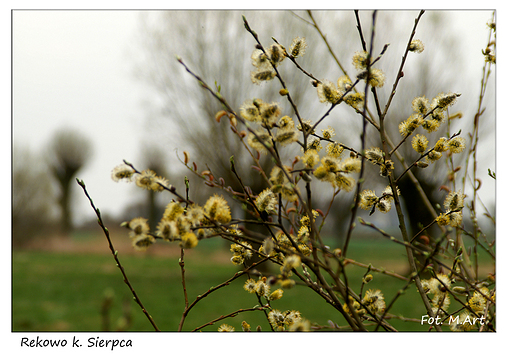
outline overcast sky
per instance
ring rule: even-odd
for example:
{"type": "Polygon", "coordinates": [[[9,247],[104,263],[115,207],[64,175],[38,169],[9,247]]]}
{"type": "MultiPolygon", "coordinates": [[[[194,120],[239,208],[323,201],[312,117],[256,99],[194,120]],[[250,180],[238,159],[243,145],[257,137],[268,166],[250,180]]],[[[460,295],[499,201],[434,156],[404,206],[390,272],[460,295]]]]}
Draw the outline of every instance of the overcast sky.
{"type": "MultiPolygon", "coordinates": [[[[110,178],[110,170],[124,158],[132,161],[136,155],[143,123],[142,101],[145,91],[132,74],[134,64],[129,56],[130,49],[137,32],[138,13],[131,11],[16,11],[13,16],[13,139],[15,146],[27,145],[35,152],[48,144],[54,132],[59,128],[66,127],[80,131],[94,143],[94,157],[84,169],[79,171],[79,178],[84,179],[90,192],[99,208],[108,212],[118,211],[128,201],[125,197],[131,190],[127,184],[116,185],[110,178]]],[[[89,212],[87,200],[76,198],[74,204],[82,213],[89,212]]],[[[82,193],[79,187],[74,189],[79,197],[82,193]]]]}
{"type": "MultiPolygon", "coordinates": [[[[110,178],[110,170],[124,159],[135,161],[139,156],[137,149],[141,141],[146,114],[142,106],[143,100],[148,97],[148,92],[132,74],[135,64],[131,56],[135,51],[139,12],[134,11],[14,11],[13,16],[13,141],[15,146],[27,146],[36,152],[48,144],[53,133],[59,128],[69,127],[80,131],[92,141],[94,146],[94,157],[77,176],[84,180],[91,195],[99,209],[108,213],[119,212],[129,201],[135,186],[122,183],[116,184],[110,178]]],[[[490,19],[490,12],[469,11],[460,13],[458,24],[466,45],[474,50],[481,50],[487,34],[485,23],[490,19]]],[[[79,187],[75,189],[74,214],[80,218],[84,215],[94,216],[79,187]]],[[[481,58],[477,57],[476,69],[482,66],[481,58]]]]}

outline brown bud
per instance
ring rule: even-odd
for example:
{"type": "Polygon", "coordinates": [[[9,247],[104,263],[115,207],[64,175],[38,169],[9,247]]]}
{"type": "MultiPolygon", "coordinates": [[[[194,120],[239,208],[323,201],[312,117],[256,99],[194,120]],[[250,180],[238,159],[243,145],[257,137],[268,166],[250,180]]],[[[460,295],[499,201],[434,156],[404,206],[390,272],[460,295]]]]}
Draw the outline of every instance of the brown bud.
{"type": "Polygon", "coordinates": [[[460,118],[464,117],[463,116],[463,113],[462,112],[458,112],[454,114],[453,114],[448,117],[449,120],[460,118]]]}
{"type": "Polygon", "coordinates": [[[237,121],[236,117],[232,114],[229,114],[228,112],[228,114],[230,121],[231,126],[236,127],[237,125],[237,121]]]}
{"type": "Polygon", "coordinates": [[[475,190],[479,190],[481,186],[481,181],[478,177],[476,180],[476,182],[477,182],[475,190]]]}
{"type": "Polygon", "coordinates": [[[223,110],[222,110],[218,112],[217,112],[215,116],[215,120],[219,123],[220,123],[221,118],[226,115],[227,115],[227,112],[223,110]]]}
{"type": "Polygon", "coordinates": [[[271,286],[275,285],[276,284],[278,280],[276,276],[269,276],[271,277],[267,278],[267,284],[271,286]]]}
{"type": "Polygon", "coordinates": [[[210,181],[213,181],[214,180],[214,176],[212,175],[210,171],[206,170],[202,172],[201,175],[206,176],[207,176],[210,181]]]}
{"type": "Polygon", "coordinates": [[[428,245],[430,242],[429,237],[425,235],[422,235],[418,238],[421,240],[423,244],[428,245]]]}
{"type": "Polygon", "coordinates": [[[439,190],[443,190],[449,193],[450,191],[449,187],[448,187],[444,185],[443,185],[439,187],[439,190]]]}

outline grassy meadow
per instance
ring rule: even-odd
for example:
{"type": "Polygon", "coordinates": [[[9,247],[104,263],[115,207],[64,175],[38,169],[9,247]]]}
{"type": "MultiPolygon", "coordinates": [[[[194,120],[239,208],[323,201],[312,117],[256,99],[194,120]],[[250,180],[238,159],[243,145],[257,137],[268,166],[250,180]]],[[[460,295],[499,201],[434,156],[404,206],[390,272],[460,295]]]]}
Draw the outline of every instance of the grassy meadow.
{"type": "MultiPolygon", "coordinates": [[[[72,249],[60,250],[14,250],[12,256],[12,331],[103,331],[102,305],[107,294],[113,294],[108,314],[109,331],[121,329],[122,320],[126,314],[130,321],[122,328],[127,331],[154,331],[136,303],[131,300],[132,296],[109,250],[103,235],[99,232],[92,235],[76,235],[71,242],[76,246],[72,249]],[[92,249],[93,240],[99,244],[97,251],[92,249]]],[[[133,287],[160,330],[165,331],[177,331],[184,307],[184,302],[179,263],[180,250],[177,245],[158,243],[147,252],[141,253],[128,248],[129,239],[122,237],[112,239],[119,254],[119,258],[133,287]]],[[[230,278],[241,268],[231,264],[229,248],[219,240],[204,240],[196,249],[186,251],[185,259],[187,291],[190,302],[198,295],[230,278]]],[[[189,314],[182,330],[189,331],[223,315],[240,309],[251,308],[257,304],[256,296],[241,289],[248,276],[244,276],[202,299],[189,314]]],[[[349,250],[350,257],[360,262],[406,275],[406,258],[402,247],[384,238],[376,239],[354,239],[349,250]]],[[[297,286],[284,292],[284,296],[270,305],[282,311],[295,309],[314,324],[328,326],[328,320],[344,325],[345,319],[320,297],[305,287],[297,286]]],[[[425,313],[415,287],[410,287],[391,309],[390,314],[402,316],[415,321],[389,319],[389,323],[400,330],[411,331],[428,331],[428,325],[422,326],[417,322],[425,313]]],[[[259,324],[265,331],[270,328],[262,311],[240,313],[236,316],[206,327],[202,331],[216,331],[221,322],[233,325],[237,331],[241,331],[241,322],[245,319],[254,329],[259,324]]],[[[381,289],[388,304],[405,282],[373,271],[374,279],[363,289],[381,289]]],[[[351,287],[358,290],[366,269],[355,265],[348,265],[346,269],[351,287]]],[[[481,272],[485,274],[492,269],[481,266],[481,272]]]]}

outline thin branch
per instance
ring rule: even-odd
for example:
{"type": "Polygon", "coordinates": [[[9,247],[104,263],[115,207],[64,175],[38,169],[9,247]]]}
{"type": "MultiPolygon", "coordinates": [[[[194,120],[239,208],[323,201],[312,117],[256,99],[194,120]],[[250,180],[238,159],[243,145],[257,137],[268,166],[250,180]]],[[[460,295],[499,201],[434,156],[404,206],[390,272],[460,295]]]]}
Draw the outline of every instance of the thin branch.
{"type": "Polygon", "coordinates": [[[258,311],[258,310],[262,311],[269,307],[267,306],[256,306],[256,307],[244,309],[240,309],[233,312],[229,314],[220,316],[219,317],[200,326],[192,330],[192,332],[194,332],[198,331],[207,326],[212,325],[216,322],[220,321],[226,318],[233,317],[237,316],[240,313],[245,312],[258,311]]]}
{"type": "MultiPolygon", "coordinates": [[[[356,183],[356,187],[353,206],[351,210],[351,216],[348,228],[347,229],[347,234],[342,249],[343,256],[347,255],[348,248],[354,228],[354,222],[359,205],[360,196],[359,195],[361,190],[366,162],[364,158],[361,161],[361,165],[358,182],[356,183]]],[[[376,11],[374,11],[372,18],[372,33],[370,47],[368,54],[367,77],[365,88],[363,106],[363,118],[366,114],[368,109],[367,95],[369,87],[370,67],[373,48],[373,41],[375,34],[376,11]]],[[[365,153],[366,135],[366,127],[367,123],[366,119],[362,119],[361,152],[365,153]]],[[[364,47],[364,40],[360,29],[361,40],[364,47]]],[[[357,11],[356,16],[357,18],[357,11]]]]}
{"type": "Polygon", "coordinates": [[[344,261],[344,265],[352,264],[363,268],[369,268],[369,266],[372,271],[380,272],[379,273],[394,277],[401,280],[408,280],[408,278],[406,277],[391,271],[385,270],[387,269],[379,268],[375,267],[369,264],[365,264],[354,260],[352,259],[345,259],[344,261]]]}
{"type": "MultiPolygon", "coordinates": [[[[276,76],[284,89],[287,89],[286,85],[279,72],[276,66],[271,60],[270,56],[267,53],[260,41],[256,32],[253,30],[251,28],[245,17],[246,16],[242,16],[245,28],[254,38],[259,48],[264,54],[269,61],[272,67],[276,74],[276,76]]],[[[294,111],[299,123],[303,128],[303,121],[300,115],[297,107],[293,100],[289,91],[286,96],[294,111]]],[[[304,145],[306,144],[306,140],[307,136],[304,133],[304,145]]]]}
{"type": "Polygon", "coordinates": [[[185,308],[181,317],[181,320],[179,324],[178,331],[181,331],[188,311],[189,306],[189,302],[187,293],[185,276],[184,257],[184,248],[181,247],[181,256],[179,262],[179,263],[181,270],[181,282],[183,287],[183,291],[185,303],[185,308]]]}
{"type": "Polygon", "coordinates": [[[362,48],[365,51],[367,51],[366,45],[366,41],[364,39],[363,33],[359,17],[359,11],[355,9],[354,14],[355,12],[356,22],[357,23],[356,27],[358,31],[360,37],[362,48]]]}
{"type": "Polygon", "coordinates": [[[334,108],[342,102],[344,97],[353,90],[360,80],[361,79],[357,79],[349,88],[349,89],[345,91],[339,99],[334,103],[331,106],[320,119],[319,118],[315,124],[314,124],[310,130],[312,132],[331,112],[334,108]]]}
{"type": "Polygon", "coordinates": [[[337,57],[334,53],[327,40],[325,35],[322,32],[320,28],[317,24],[312,14],[311,10],[306,11],[311,19],[313,25],[316,29],[320,35],[327,47],[332,56],[343,73],[346,77],[350,79],[346,71],[337,57]]]}
{"type": "Polygon", "coordinates": [[[401,64],[398,70],[396,78],[392,88],[391,93],[389,97],[382,116],[385,117],[387,113],[394,96],[395,96],[397,87],[400,80],[404,75],[403,69],[404,67],[411,43],[415,34],[416,29],[418,25],[419,21],[423,14],[424,14],[425,10],[421,10],[418,16],[415,20],[414,26],[411,33],[405,52],[402,58],[401,64]]]}
{"type": "Polygon", "coordinates": [[[182,319],[178,331],[182,331],[182,324],[190,311],[197,303],[206,297],[210,294],[226,286],[230,285],[231,282],[243,275],[248,274],[249,271],[255,267],[263,263],[269,259],[265,258],[252,264],[243,270],[236,273],[229,279],[216,286],[212,287],[208,290],[202,294],[197,296],[195,300],[188,306],[185,309],[182,315],[182,319]]]}
{"type": "Polygon", "coordinates": [[[156,331],[160,331],[156,325],[152,317],[145,308],[132,286],[117,255],[118,253],[114,248],[110,238],[109,231],[105,226],[102,220],[101,214],[98,208],[96,208],[93,201],[87,191],[84,181],[76,179],[77,183],[81,186],[86,196],[90,202],[91,206],[94,210],[98,218],[98,223],[103,230],[109,245],[111,251],[115,261],[123,276],[124,281],[127,285],[131,292],[135,301],[140,307],[142,311],[145,315],[156,331]]]}
{"type": "MultiPolygon", "coordinates": [[[[417,163],[433,151],[435,150],[435,146],[434,146],[424,153],[405,169],[398,178],[396,178],[395,182],[398,183],[399,181],[412,167],[417,166],[417,163]]],[[[459,130],[460,131],[454,134],[448,139],[446,140],[448,141],[460,135],[461,131],[459,130]]],[[[408,134],[407,137],[410,135],[412,134],[408,134]]],[[[395,147],[394,150],[395,152],[395,147]]]]}

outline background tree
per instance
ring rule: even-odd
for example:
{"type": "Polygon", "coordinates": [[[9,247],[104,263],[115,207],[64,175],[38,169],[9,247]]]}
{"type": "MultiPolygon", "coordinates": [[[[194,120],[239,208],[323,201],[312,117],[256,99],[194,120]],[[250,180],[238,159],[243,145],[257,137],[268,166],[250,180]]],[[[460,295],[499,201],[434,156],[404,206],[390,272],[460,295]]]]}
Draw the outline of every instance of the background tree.
{"type": "Polygon", "coordinates": [[[89,140],[79,132],[68,129],[62,129],[55,133],[49,145],[48,152],[48,161],[53,175],[58,185],[60,194],[59,199],[59,203],[61,210],[61,228],[62,232],[67,233],[71,231],[72,227],[70,202],[71,200],[71,181],[75,178],[77,173],[87,162],[92,154],[92,147],[89,140]]]}
{"type": "MultiPolygon", "coordinates": [[[[208,82],[216,82],[231,105],[237,110],[246,99],[257,97],[267,101],[283,101],[275,89],[267,89],[271,82],[258,86],[252,85],[249,77],[252,67],[249,59],[255,43],[243,27],[240,17],[243,13],[260,35],[260,39],[265,46],[272,44],[272,36],[288,48],[295,34],[307,38],[308,52],[300,61],[302,66],[320,80],[327,79],[334,82],[345,70],[352,79],[357,74],[351,63],[353,54],[362,49],[355,26],[345,26],[346,22],[356,22],[353,12],[312,12],[312,17],[306,12],[238,12],[234,11],[200,12],[169,11],[143,18],[142,44],[145,49],[139,76],[148,83],[157,94],[150,106],[155,126],[161,129],[154,136],[162,137],[166,143],[189,151],[196,162],[209,165],[216,177],[222,177],[237,190],[229,168],[229,156],[234,155],[239,172],[256,192],[266,187],[257,173],[250,169],[250,162],[227,124],[219,124],[212,118],[221,108],[207,92],[198,90],[198,84],[187,75],[174,59],[178,55],[186,59],[190,67],[208,82]],[[324,66],[322,58],[330,56],[328,44],[338,59],[339,65],[324,66]]],[[[387,118],[388,123],[396,127],[390,137],[394,143],[400,141],[397,125],[412,113],[411,102],[418,92],[431,99],[440,92],[452,89],[454,82],[461,83],[460,75],[463,71],[465,58],[455,37],[449,12],[427,12],[416,37],[425,41],[427,54],[418,59],[410,57],[405,74],[415,78],[401,83],[387,118]],[[436,61],[443,61],[446,65],[430,65],[436,61]]],[[[403,28],[402,23],[413,23],[415,12],[385,12],[378,13],[378,24],[385,27],[385,33],[376,35],[375,47],[378,53],[386,43],[391,43],[384,57],[378,64],[387,76],[385,86],[378,92],[386,99],[390,94],[410,28],[403,28]]],[[[425,206],[416,204],[416,184],[420,185],[434,205],[445,196],[434,187],[447,173],[446,166],[438,163],[433,174],[414,170],[415,180],[403,179],[401,187],[412,233],[433,219],[425,206]]],[[[311,80],[295,70],[294,65],[280,65],[281,75],[287,77],[290,91],[304,119],[316,120],[328,107],[302,98],[316,96],[316,90],[311,84],[311,80]]],[[[351,108],[346,106],[335,109],[321,129],[329,124],[335,127],[338,140],[359,142],[357,138],[361,132],[361,119],[351,108]]],[[[344,237],[347,217],[353,200],[352,194],[340,193],[336,198],[327,225],[331,233],[339,237],[344,237]]],[[[468,112],[470,107],[463,103],[473,98],[467,88],[459,85],[456,89],[464,93],[456,108],[468,112]]],[[[376,181],[366,188],[381,189],[385,187],[385,178],[367,175],[366,181],[376,181]]],[[[368,127],[368,145],[378,140],[378,132],[368,127]]],[[[417,153],[407,146],[403,155],[407,161],[413,161],[417,153]]],[[[315,192],[316,200],[328,201],[332,195],[315,192]]],[[[360,22],[367,24],[367,12],[360,12],[360,22]]],[[[295,118],[288,104],[283,113],[295,118]]],[[[269,160],[264,158],[265,170],[269,171],[269,160]]],[[[207,192],[207,188],[194,188],[193,193],[203,190],[207,192]]],[[[454,121],[451,126],[454,132],[459,123],[454,121]]],[[[403,172],[401,166],[396,166],[396,173],[403,172]]],[[[377,107],[368,107],[375,113],[377,107]]],[[[188,171],[181,170],[182,176],[188,171]]]]}
{"type": "MultiPolygon", "coordinates": [[[[252,85],[250,74],[253,70],[250,58],[256,44],[253,39],[244,29],[241,16],[245,15],[255,27],[266,46],[271,45],[273,37],[288,48],[296,34],[318,47],[317,51],[327,50],[312,26],[290,12],[270,11],[239,12],[235,11],[170,11],[153,14],[145,13],[142,20],[142,45],[145,50],[140,52],[142,60],[138,62],[138,77],[148,83],[155,94],[150,102],[150,135],[164,143],[165,150],[172,156],[170,167],[176,160],[175,154],[183,154],[173,149],[180,148],[189,152],[192,160],[196,161],[202,169],[209,167],[217,178],[222,177],[235,190],[240,191],[241,187],[230,170],[229,157],[233,155],[238,173],[251,189],[257,193],[267,187],[265,180],[251,167],[251,158],[224,119],[219,125],[213,117],[222,107],[205,91],[201,89],[174,59],[178,55],[187,60],[192,68],[209,82],[217,84],[232,107],[238,111],[243,102],[248,99],[259,98],[268,102],[284,102],[277,90],[270,89],[269,84],[252,85]]],[[[283,75],[292,79],[287,81],[293,99],[299,108],[303,119],[311,119],[323,113],[327,109],[303,97],[317,94],[309,78],[301,74],[294,65],[289,63],[279,67],[283,75]]],[[[205,197],[214,191],[205,187],[199,179],[190,177],[189,172],[182,166],[171,171],[177,185],[182,185],[184,176],[189,175],[192,198],[205,197]]],[[[325,78],[330,69],[319,65],[319,58],[311,55],[301,58],[302,65],[321,78],[325,78]]],[[[281,104],[282,115],[289,115],[298,123],[290,105],[281,104]]],[[[271,170],[272,160],[261,157],[260,162],[266,172],[271,170]]],[[[296,154],[294,150],[287,154],[296,154]]]]}
{"type": "MultiPolygon", "coordinates": [[[[219,124],[214,117],[222,107],[206,92],[200,89],[178,64],[174,58],[178,55],[184,58],[210,82],[221,88],[222,92],[236,109],[247,99],[260,98],[266,102],[281,101],[278,93],[263,86],[252,85],[250,75],[252,70],[249,57],[255,48],[255,43],[243,28],[241,16],[244,12],[232,11],[169,11],[153,14],[145,13],[142,19],[142,44],[144,48],[143,65],[139,65],[138,76],[150,85],[156,95],[150,105],[150,135],[160,142],[168,159],[174,186],[184,186],[184,175],[190,179],[190,198],[197,199],[206,198],[214,192],[182,166],[171,169],[172,165],[177,166],[177,155],[182,155],[182,150],[189,152],[192,161],[196,161],[200,169],[210,169],[217,179],[221,177],[236,191],[242,191],[242,187],[230,169],[229,156],[233,156],[239,176],[257,194],[268,186],[265,179],[251,167],[251,158],[224,118],[219,124]]],[[[245,13],[254,21],[271,30],[265,32],[266,42],[271,35],[290,46],[292,33],[299,33],[308,26],[297,18],[278,11],[245,13]],[[285,31],[279,33],[273,29],[284,20],[285,31]],[[291,31],[298,26],[299,30],[291,31]]],[[[295,67],[285,66],[293,76],[291,93],[298,104],[303,104],[303,95],[311,85],[309,79],[297,74],[295,67]]],[[[269,172],[274,163],[270,159],[259,158],[264,170],[269,172]]],[[[282,115],[289,115],[295,118],[289,107],[282,107],[282,115]]],[[[233,213],[244,212],[238,208],[233,213]]],[[[248,218],[249,214],[245,212],[243,217],[248,218]]],[[[248,226],[251,230],[257,227],[248,226]]]]}
{"type": "MultiPolygon", "coordinates": [[[[145,144],[141,152],[142,156],[139,158],[142,162],[142,166],[153,171],[158,175],[167,178],[168,174],[166,166],[166,160],[164,151],[156,145],[149,144],[145,144]]],[[[144,215],[148,215],[148,220],[151,225],[155,225],[160,221],[164,207],[168,200],[165,200],[163,205],[158,205],[157,199],[167,197],[163,194],[158,194],[152,191],[147,190],[146,193],[145,211],[144,215]]]]}
{"type": "Polygon", "coordinates": [[[23,246],[27,245],[30,241],[36,237],[43,237],[50,228],[56,221],[58,203],[56,199],[49,168],[40,154],[32,152],[27,147],[17,146],[13,146],[13,153],[12,178],[12,239],[14,247],[23,246]]]}

